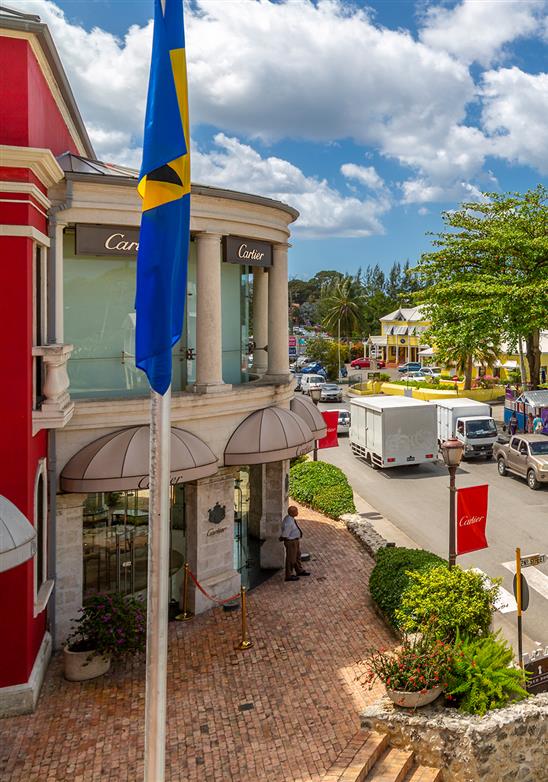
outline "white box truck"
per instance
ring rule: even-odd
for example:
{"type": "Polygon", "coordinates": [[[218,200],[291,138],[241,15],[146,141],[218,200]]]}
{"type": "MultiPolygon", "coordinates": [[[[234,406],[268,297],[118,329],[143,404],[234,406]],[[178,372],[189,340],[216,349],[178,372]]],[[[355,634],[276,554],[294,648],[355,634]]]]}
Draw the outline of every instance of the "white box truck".
{"type": "Polygon", "coordinates": [[[438,445],[446,440],[455,437],[464,444],[463,458],[479,456],[492,457],[494,444],[497,436],[496,424],[491,414],[491,408],[488,404],[465,398],[438,400],[435,404],[437,411],[437,429],[438,445]]]}
{"type": "Polygon", "coordinates": [[[351,399],[351,414],[350,443],[353,453],[358,457],[364,458],[373,468],[385,468],[435,462],[437,458],[437,445],[436,412],[433,406],[420,400],[402,396],[372,396],[374,397],[351,399]]]}

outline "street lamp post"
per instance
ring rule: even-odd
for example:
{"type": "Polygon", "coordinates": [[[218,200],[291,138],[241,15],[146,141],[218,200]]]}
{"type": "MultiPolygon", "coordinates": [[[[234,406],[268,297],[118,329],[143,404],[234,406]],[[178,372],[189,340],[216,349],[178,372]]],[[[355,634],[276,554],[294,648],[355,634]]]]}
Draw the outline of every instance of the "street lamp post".
{"type": "Polygon", "coordinates": [[[448,468],[450,477],[450,482],[449,489],[450,493],[449,512],[449,568],[452,568],[456,562],[456,505],[455,498],[456,492],[455,477],[457,468],[461,460],[463,451],[463,445],[457,438],[451,438],[441,444],[441,448],[444,461],[448,468]]]}
{"type": "MultiPolygon", "coordinates": [[[[320,400],[321,396],[321,388],[312,388],[309,393],[314,404],[317,406],[320,400]]],[[[315,438],[314,442],[313,461],[317,461],[317,441],[315,438]]]]}

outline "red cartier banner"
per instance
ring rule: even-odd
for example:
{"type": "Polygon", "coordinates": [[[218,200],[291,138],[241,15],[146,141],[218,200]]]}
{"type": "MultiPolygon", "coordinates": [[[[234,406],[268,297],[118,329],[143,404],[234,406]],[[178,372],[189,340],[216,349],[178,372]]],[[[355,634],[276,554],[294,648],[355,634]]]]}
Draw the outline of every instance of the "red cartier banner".
{"type": "Polygon", "coordinates": [[[488,547],[486,536],[486,526],[488,502],[488,485],[481,485],[472,487],[458,488],[457,493],[457,555],[465,554],[488,547]]]}
{"type": "Polygon", "coordinates": [[[318,440],[318,449],[336,447],[338,446],[337,428],[338,426],[338,411],[322,411],[322,415],[325,421],[327,428],[327,433],[325,437],[318,440]]]}

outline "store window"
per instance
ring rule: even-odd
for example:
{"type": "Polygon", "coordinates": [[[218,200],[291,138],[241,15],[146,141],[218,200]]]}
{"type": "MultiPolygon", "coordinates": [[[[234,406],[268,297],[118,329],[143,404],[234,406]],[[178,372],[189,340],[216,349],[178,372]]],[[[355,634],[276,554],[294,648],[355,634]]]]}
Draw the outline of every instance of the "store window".
{"type": "MultiPolygon", "coordinates": [[[[83,598],[102,592],[115,592],[123,594],[133,594],[146,591],[148,570],[149,505],[149,491],[145,490],[89,493],[84,503],[83,524],[83,598]]],[[[171,487],[170,570],[172,596],[178,597],[177,583],[184,561],[186,549],[186,524],[184,494],[184,483],[171,487]]]]}
{"type": "MultiPolygon", "coordinates": [[[[66,230],[64,238],[64,313],[65,341],[75,346],[68,364],[71,397],[76,398],[113,398],[148,395],[149,389],[145,374],[135,366],[135,333],[136,319],[134,307],[136,275],[136,256],[76,255],[74,230],[66,230]]],[[[173,391],[183,390],[195,379],[195,335],[196,331],[195,246],[191,241],[189,259],[187,291],[181,294],[186,296],[185,320],[182,338],[173,349],[173,391]]]]}
{"type": "Polygon", "coordinates": [[[44,610],[50,597],[54,581],[48,578],[48,511],[47,488],[47,472],[46,459],[40,459],[35,477],[34,492],[34,522],[36,533],[36,553],[34,557],[34,615],[36,616],[44,610]]]}
{"type": "Polygon", "coordinates": [[[222,358],[223,378],[224,382],[238,385],[249,381],[249,310],[250,288],[250,270],[248,266],[228,263],[223,263],[221,271],[222,331],[222,358]]]}

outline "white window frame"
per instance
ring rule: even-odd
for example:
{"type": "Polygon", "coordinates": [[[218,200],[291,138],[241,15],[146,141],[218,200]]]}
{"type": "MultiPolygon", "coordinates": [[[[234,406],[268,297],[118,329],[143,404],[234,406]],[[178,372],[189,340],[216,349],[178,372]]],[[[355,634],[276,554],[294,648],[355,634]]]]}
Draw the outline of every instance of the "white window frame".
{"type": "Polygon", "coordinates": [[[46,578],[38,585],[38,551],[34,557],[34,617],[36,617],[45,610],[54,587],[54,580],[48,578],[48,510],[47,462],[46,458],[39,459],[34,484],[34,518],[35,528],[37,525],[39,516],[38,501],[38,486],[41,477],[43,481],[42,514],[43,523],[42,538],[42,554],[46,578]]]}

